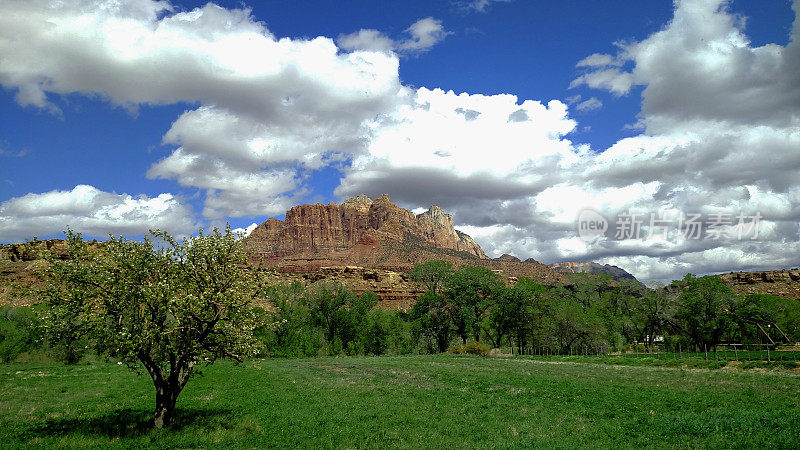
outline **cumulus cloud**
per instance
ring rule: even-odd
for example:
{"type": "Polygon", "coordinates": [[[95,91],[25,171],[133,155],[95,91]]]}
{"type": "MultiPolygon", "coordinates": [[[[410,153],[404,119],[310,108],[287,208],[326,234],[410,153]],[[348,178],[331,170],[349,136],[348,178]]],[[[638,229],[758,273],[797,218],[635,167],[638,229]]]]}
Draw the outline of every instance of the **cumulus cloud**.
{"type": "MultiPolygon", "coordinates": [[[[758,47],[752,46],[744,30],[744,21],[730,12],[728,0],[682,0],[677,2],[673,19],[665,28],[642,41],[623,44],[617,56],[594,54],[579,62],[577,66],[593,68],[572,82],[573,87],[581,85],[608,90],[617,95],[627,94],[634,85],[644,86],[642,108],[649,133],[661,133],[676,128],[684,129],[689,121],[715,122],[720,121],[745,125],[797,125],[800,115],[800,45],[797,17],[789,45],[767,44],[758,47]],[[614,61],[632,63],[630,71],[609,67],[614,61]]],[[[796,1],[793,7],[797,12],[799,7],[796,1]]]]}
{"type": "Polygon", "coordinates": [[[632,74],[613,68],[605,68],[605,69],[593,71],[586,74],[582,75],[571,82],[570,88],[574,88],[584,84],[592,88],[599,88],[608,90],[618,97],[628,93],[634,83],[634,78],[632,74]]]}
{"type": "MultiPolygon", "coordinates": [[[[363,152],[366,129],[361,124],[392,107],[404,91],[398,79],[398,58],[390,53],[357,51],[342,54],[330,38],[278,39],[245,9],[225,9],[210,3],[191,11],[177,12],[166,2],[135,0],[123,3],[110,1],[91,6],[73,2],[52,3],[44,0],[25,2],[4,2],[0,7],[0,84],[15,91],[19,104],[57,110],[51,94],[78,93],[101,96],[116,105],[132,107],[142,104],[199,103],[200,107],[179,117],[164,138],[164,144],[178,146],[173,153],[151,167],[149,177],[175,179],[181,184],[207,190],[206,216],[272,214],[288,202],[279,200],[297,196],[303,188],[296,183],[304,170],[318,168],[323,158],[339,159],[363,152]]],[[[412,47],[421,50],[437,36],[426,20],[412,26],[412,47]]]]}
{"type": "Polygon", "coordinates": [[[397,48],[397,44],[390,38],[386,36],[379,31],[374,29],[362,29],[353,33],[339,36],[336,41],[339,47],[348,51],[361,50],[368,51],[391,52],[397,48]]]}
{"type": "Polygon", "coordinates": [[[136,197],[126,194],[109,193],[87,185],[78,185],[74,189],[66,191],[56,190],[39,194],[30,194],[10,199],[0,204],[0,242],[20,242],[33,237],[32,232],[41,237],[59,234],[69,227],[74,231],[83,233],[85,237],[105,237],[109,234],[132,236],[145,234],[149,229],[161,229],[177,235],[186,234],[196,231],[198,226],[194,220],[191,208],[183,204],[171,194],[161,194],[155,197],[140,196],[136,197]]]}
{"type": "Polygon", "coordinates": [[[231,229],[232,233],[240,235],[243,237],[246,237],[250,235],[255,228],[257,228],[258,224],[254,223],[253,223],[245,228],[236,228],[232,230],[231,229]]]}
{"type": "Polygon", "coordinates": [[[432,17],[426,17],[418,20],[404,31],[410,36],[403,40],[393,40],[376,29],[362,29],[354,33],[338,36],[336,43],[343,49],[349,51],[374,51],[388,53],[396,52],[402,54],[420,54],[428,51],[435,45],[441,41],[449,34],[443,27],[441,20],[437,20],[432,17]]]}
{"type": "Polygon", "coordinates": [[[345,171],[345,176],[335,193],[339,196],[348,196],[363,192],[374,195],[391,186],[397,200],[412,204],[423,204],[432,197],[441,199],[442,206],[456,207],[477,198],[506,199],[531,195],[547,185],[553,167],[565,167],[578,161],[578,156],[571,142],[562,137],[574,129],[576,122],[568,117],[566,105],[556,100],[544,104],[529,100],[521,102],[513,95],[473,95],[420,88],[415,95],[413,103],[401,106],[372,124],[372,136],[366,153],[356,157],[345,171]]]}
{"type": "MultiPolygon", "coordinates": [[[[673,19],[664,28],[640,42],[624,44],[617,56],[593,54],[576,64],[588,70],[571,83],[571,87],[586,85],[624,96],[634,86],[644,86],[639,122],[645,133],[620,141],[591,159],[559,190],[572,192],[570,202],[595,206],[612,218],[624,209],[661,214],[667,211],[704,214],[763,215],[759,239],[677,240],[666,242],[631,241],[627,242],[602,241],[590,246],[566,236],[556,241],[562,250],[552,252],[563,257],[571,254],[582,259],[597,259],[624,267],[644,278],[674,279],[689,271],[703,273],[793,266],[798,264],[800,189],[795,175],[800,166],[800,80],[796,77],[800,53],[797,16],[788,46],[773,44],[753,47],[743,29],[744,21],[729,11],[729,3],[721,0],[685,0],[677,2],[673,19]],[[626,189],[637,185],[654,186],[616,206],[601,203],[611,189],[626,189]],[[586,196],[600,194],[591,202],[586,196]],[[629,70],[619,68],[624,64],[632,66],[629,70]]],[[[800,1],[793,4],[796,14],[800,9],[800,1]]]]}
{"type": "Polygon", "coordinates": [[[412,53],[419,53],[427,51],[436,44],[444,39],[449,33],[445,31],[441,21],[431,17],[427,17],[419,20],[413,24],[406,30],[411,37],[397,45],[400,51],[412,53]]]}

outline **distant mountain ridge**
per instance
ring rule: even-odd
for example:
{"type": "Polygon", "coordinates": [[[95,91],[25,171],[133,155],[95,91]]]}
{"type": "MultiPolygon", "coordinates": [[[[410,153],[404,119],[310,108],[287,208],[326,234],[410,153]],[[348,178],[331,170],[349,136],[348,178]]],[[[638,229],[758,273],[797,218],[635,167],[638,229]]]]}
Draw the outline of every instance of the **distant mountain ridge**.
{"type": "Polygon", "coordinates": [[[610,275],[616,280],[622,280],[626,279],[637,280],[634,276],[620,267],[608,264],[602,265],[598,263],[588,261],[586,262],[562,262],[550,264],[549,267],[560,273],[575,273],[606,274],[610,275]]]}

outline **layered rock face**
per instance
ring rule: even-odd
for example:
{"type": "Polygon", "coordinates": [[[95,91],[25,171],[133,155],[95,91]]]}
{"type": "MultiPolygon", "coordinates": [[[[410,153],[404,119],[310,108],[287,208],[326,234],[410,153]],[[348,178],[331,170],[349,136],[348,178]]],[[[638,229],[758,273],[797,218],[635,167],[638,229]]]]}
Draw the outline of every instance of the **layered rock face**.
{"type": "Polygon", "coordinates": [[[784,298],[800,300],[800,269],[793,269],[791,270],[781,270],[757,272],[740,272],[728,273],[719,275],[723,282],[729,286],[737,295],[760,294],[767,294],[779,296],[784,298]]]}
{"type": "Polygon", "coordinates": [[[598,273],[611,275],[615,280],[628,279],[636,280],[634,276],[623,269],[609,264],[603,265],[591,261],[587,262],[565,262],[550,264],[550,267],[560,273],[598,273]]]}
{"type": "Polygon", "coordinates": [[[410,211],[400,208],[391,201],[388,195],[384,194],[373,201],[364,195],[347,200],[340,205],[334,203],[296,206],[287,211],[285,221],[270,219],[257,227],[246,240],[248,248],[263,258],[276,258],[300,254],[328,254],[349,249],[359,244],[368,246],[388,242],[402,242],[410,238],[418,240],[425,246],[462,252],[478,258],[485,258],[484,252],[469,236],[454,229],[452,216],[446,214],[437,206],[432,206],[428,211],[416,216],[410,211]]]}
{"type": "Polygon", "coordinates": [[[516,260],[494,260],[487,258],[478,244],[469,236],[454,229],[453,218],[437,206],[431,206],[429,210],[417,215],[392,203],[388,195],[382,195],[374,200],[362,195],[348,200],[339,205],[335,203],[297,206],[287,211],[285,221],[270,219],[257,227],[244,241],[252,262],[275,269],[270,272],[276,283],[297,282],[310,283],[324,279],[339,282],[358,292],[370,290],[376,293],[384,307],[396,309],[408,309],[422,292],[422,288],[408,278],[406,272],[418,263],[433,260],[444,260],[456,267],[467,265],[484,267],[496,272],[510,284],[520,277],[527,277],[545,284],[564,282],[564,277],[546,266],[534,261],[523,263],[516,260]]]}
{"type": "MultiPolygon", "coordinates": [[[[341,283],[359,295],[366,291],[371,291],[377,295],[383,308],[407,311],[412,308],[417,298],[424,292],[423,287],[412,281],[407,273],[378,269],[353,266],[336,266],[332,267],[323,267],[312,272],[269,272],[268,281],[277,284],[290,284],[294,282],[299,282],[306,285],[322,280],[341,283]]],[[[262,305],[266,308],[270,305],[262,305]]]]}

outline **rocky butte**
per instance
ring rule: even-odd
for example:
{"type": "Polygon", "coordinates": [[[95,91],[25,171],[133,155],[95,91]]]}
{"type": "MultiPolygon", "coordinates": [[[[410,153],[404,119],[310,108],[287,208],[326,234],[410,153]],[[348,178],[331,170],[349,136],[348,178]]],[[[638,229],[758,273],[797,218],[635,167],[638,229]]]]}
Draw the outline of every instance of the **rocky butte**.
{"type": "Polygon", "coordinates": [[[562,276],[550,268],[533,260],[523,263],[516,259],[494,260],[487,258],[480,246],[468,235],[454,229],[452,217],[437,206],[431,206],[429,210],[418,215],[393,203],[388,195],[384,194],[373,200],[363,194],[340,203],[296,205],[287,212],[284,221],[272,218],[261,224],[245,239],[245,245],[253,262],[278,269],[276,276],[285,281],[301,279],[313,281],[326,274],[325,278],[340,281],[357,291],[372,290],[384,301],[395,303],[401,307],[421,293],[403,272],[409,270],[417,263],[435,259],[448,261],[457,266],[465,264],[484,267],[497,271],[509,279],[524,276],[546,284],[565,281],[562,276]]]}
{"type": "Polygon", "coordinates": [[[417,215],[392,203],[388,195],[384,194],[373,201],[364,195],[348,199],[340,205],[334,203],[296,206],[287,211],[285,221],[272,218],[258,226],[247,239],[248,247],[257,253],[259,257],[269,259],[304,253],[325,255],[353,248],[358,245],[370,247],[380,243],[401,242],[416,238],[420,245],[464,253],[467,257],[486,258],[484,252],[469,236],[454,229],[452,216],[444,213],[438,206],[432,206],[427,212],[417,215]]]}

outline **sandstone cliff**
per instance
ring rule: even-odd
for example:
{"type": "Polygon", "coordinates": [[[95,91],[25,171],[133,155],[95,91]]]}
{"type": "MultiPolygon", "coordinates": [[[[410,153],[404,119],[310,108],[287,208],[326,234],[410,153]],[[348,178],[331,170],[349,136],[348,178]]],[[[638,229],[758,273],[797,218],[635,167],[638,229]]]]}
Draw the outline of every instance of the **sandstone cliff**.
{"type": "Polygon", "coordinates": [[[760,294],[769,294],[779,296],[784,298],[800,300],[800,269],[793,269],[791,270],[781,270],[757,272],[749,272],[727,273],[719,275],[723,282],[727,284],[737,295],[760,294]]]}
{"type": "Polygon", "coordinates": [[[432,206],[428,211],[416,216],[411,211],[400,208],[391,201],[388,195],[384,194],[373,201],[364,195],[347,200],[340,205],[334,203],[296,206],[287,211],[285,221],[270,219],[257,227],[246,239],[248,248],[260,258],[276,258],[300,254],[328,254],[349,249],[359,244],[369,246],[381,243],[415,240],[424,246],[461,252],[476,258],[485,258],[484,252],[469,236],[454,229],[452,216],[444,213],[438,206],[432,206]]]}
{"type": "Polygon", "coordinates": [[[431,260],[445,260],[457,267],[464,264],[483,267],[497,271],[509,280],[515,277],[527,277],[546,284],[565,282],[563,276],[544,265],[532,260],[523,264],[517,258],[488,259],[477,243],[469,236],[453,228],[453,218],[437,206],[431,206],[429,210],[417,215],[392,203],[388,195],[383,195],[374,200],[362,195],[345,201],[340,206],[335,203],[297,206],[287,211],[285,221],[271,219],[261,224],[244,240],[253,263],[275,268],[289,279],[315,279],[321,274],[331,274],[343,267],[355,267],[337,276],[345,285],[357,290],[366,289],[362,274],[369,278],[378,273],[381,280],[369,286],[384,301],[405,305],[418,294],[418,287],[406,280],[387,284],[388,280],[396,280],[393,274],[410,270],[414,264],[431,260]]]}

